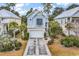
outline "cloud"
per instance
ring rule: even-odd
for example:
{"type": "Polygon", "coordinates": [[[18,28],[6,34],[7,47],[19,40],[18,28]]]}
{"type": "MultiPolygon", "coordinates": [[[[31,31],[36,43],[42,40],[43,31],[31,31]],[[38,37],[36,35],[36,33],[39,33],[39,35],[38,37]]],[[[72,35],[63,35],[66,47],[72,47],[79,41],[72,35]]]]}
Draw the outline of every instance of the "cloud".
{"type": "Polygon", "coordinates": [[[23,3],[19,3],[15,5],[15,11],[18,11],[20,14],[21,15],[25,14],[27,12],[27,8],[26,10],[22,7],[26,7],[30,4],[29,3],[25,4],[23,3]]]}
{"type": "Polygon", "coordinates": [[[43,10],[43,7],[38,7],[38,10],[43,10]]]}
{"type": "Polygon", "coordinates": [[[34,10],[37,9],[40,11],[44,9],[43,8],[42,6],[38,6],[40,7],[35,7],[33,8],[34,10]]]}
{"type": "Polygon", "coordinates": [[[23,7],[25,5],[21,3],[18,3],[18,5],[17,3],[15,7],[23,7]]]}
{"type": "Polygon", "coordinates": [[[29,9],[25,10],[21,10],[19,13],[22,15],[25,15],[29,9]]]}

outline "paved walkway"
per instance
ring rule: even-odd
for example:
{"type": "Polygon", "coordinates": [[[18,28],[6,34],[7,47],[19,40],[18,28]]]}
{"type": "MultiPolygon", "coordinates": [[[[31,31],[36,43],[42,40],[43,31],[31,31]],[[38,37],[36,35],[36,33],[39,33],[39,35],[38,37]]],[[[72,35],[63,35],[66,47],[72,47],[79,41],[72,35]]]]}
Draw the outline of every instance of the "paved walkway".
{"type": "Polygon", "coordinates": [[[27,45],[25,52],[24,51],[24,56],[31,55],[46,55],[50,56],[51,55],[46,43],[45,43],[44,39],[38,38],[40,39],[31,38],[33,39],[29,39],[27,45]]]}

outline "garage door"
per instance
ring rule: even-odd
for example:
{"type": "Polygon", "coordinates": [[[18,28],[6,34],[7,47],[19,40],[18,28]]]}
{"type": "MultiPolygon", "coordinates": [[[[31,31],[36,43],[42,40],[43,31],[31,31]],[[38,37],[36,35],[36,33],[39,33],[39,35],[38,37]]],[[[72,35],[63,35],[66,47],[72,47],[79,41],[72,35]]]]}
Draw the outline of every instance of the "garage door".
{"type": "Polygon", "coordinates": [[[44,36],[44,32],[42,31],[30,31],[30,38],[43,38],[44,36]]]}

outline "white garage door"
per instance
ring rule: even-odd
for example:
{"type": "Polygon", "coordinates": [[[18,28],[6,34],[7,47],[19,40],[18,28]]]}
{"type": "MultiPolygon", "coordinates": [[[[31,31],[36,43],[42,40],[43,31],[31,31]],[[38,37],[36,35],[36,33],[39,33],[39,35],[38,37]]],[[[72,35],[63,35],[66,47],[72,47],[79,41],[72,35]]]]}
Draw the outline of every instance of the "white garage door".
{"type": "Polygon", "coordinates": [[[42,31],[30,31],[30,38],[43,38],[44,36],[44,32],[42,31]]]}

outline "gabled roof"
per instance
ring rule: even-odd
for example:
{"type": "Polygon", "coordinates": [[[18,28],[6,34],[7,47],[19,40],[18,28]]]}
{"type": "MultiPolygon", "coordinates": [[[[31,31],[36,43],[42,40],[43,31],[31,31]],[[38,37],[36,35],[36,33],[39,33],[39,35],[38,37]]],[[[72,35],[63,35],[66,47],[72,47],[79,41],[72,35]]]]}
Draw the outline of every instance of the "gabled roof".
{"type": "Polygon", "coordinates": [[[29,14],[26,16],[29,17],[30,16],[37,11],[36,9],[34,10],[29,14]]]}
{"type": "Polygon", "coordinates": [[[71,9],[63,12],[59,15],[56,17],[55,18],[55,19],[68,17],[79,17],[79,7],[78,7],[71,9]],[[78,13],[77,14],[77,12],[78,12],[78,13]]]}
{"type": "Polygon", "coordinates": [[[41,14],[47,18],[47,15],[42,11],[34,10],[29,14],[28,13],[27,18],[31,17],[33,15],[34,16],[40,13],[43,13],[41,14]]]}
{"type": "Polygon", "coordinates": [[[5,18],[14,18],[19,19],[21,18],[17,16],[11,12],[7,10],[3,9],[1,11],[0,9],[0,14],[1,16],[0,17],[5,18]]]}

